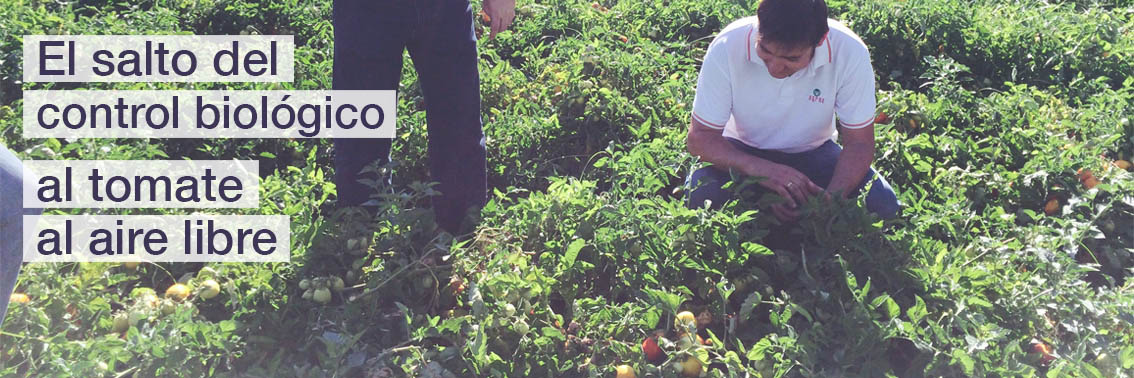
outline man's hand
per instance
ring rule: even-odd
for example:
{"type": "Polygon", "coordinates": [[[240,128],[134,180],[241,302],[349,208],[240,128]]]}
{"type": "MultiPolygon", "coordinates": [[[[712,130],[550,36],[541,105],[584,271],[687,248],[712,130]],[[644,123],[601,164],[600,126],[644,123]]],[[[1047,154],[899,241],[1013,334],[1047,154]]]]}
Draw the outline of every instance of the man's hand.
{"type": "Polygon", "coordinates": [[[806,202],[808,197],[824,192],[822,188],[812,182],[807,176],[795,169],[788,166],[760,159],[743,168],[743,172],[747,175],[766,178],[758,183],[763,186],[785,198],[789,202],[785,204],[792,212],[802,204],[806,202]]]}
{"type": "Polygon", "coordinates": [[[515,17],[515,0],[484,0],[483,7],[484,12],[490,17],[490,39],[494,38],[496,34],[505,30],[511,25],[515,17]]]}
{"type": "Polygon", "coordinates": [[[789,223],[798,220],[800,215],[799,211],[793,208],[786,204],[780,203],[782,204],[776,204],[771,206],[771,210],[778,220],[782,223],[789,223]]]}
{"type": "Polygon", "coordinates": [[[691,122],[687,142],[689,152],[705,161],[738,170],[746,176],[765,177],[759,184],[786,199],[786,203],[779,204],[772,207],[773,213],[783,222],[793,221],[799,217],[798,207],[807,200],[808,196],[819,194],[827,196],[826,192],[798,170],[785,165],[775,163],[746,153],[736,148],[724,138],[720,129],[710,128],[694,118],[691,122]]]}
{"type": "Polygon", "coordinates": [[[800,216],[799,207],[806,202],[809,196],[826,193],[822,188],[812,182],[808,177],[797,170],[788,166],[768,161],[764,161],[754,166],[752,176],[764,176],[764,180],[760,181],[761,185],[785,198],[787,202],[773,205],[771,207],[772,212],[781,223],[795,222],[800,216]]]}

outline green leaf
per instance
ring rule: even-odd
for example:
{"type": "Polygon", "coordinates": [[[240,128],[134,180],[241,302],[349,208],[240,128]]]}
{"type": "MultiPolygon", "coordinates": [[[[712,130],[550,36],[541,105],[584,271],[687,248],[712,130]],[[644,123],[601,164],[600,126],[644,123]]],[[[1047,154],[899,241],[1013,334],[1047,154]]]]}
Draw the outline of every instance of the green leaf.
{"type": "Polygon", "coordinates": [[[887,316],[891,319],[895,318],[901,314],[901,309],[899,305],[887,294],[886,303],[887,316]]]}
{"type": "Polygon", "coordinates": [[[487,343],[486,338],[484,332],[484,327],[478,327],[476,335],[473,342],[472,349],[474,356],[479,360],[483,361],[487,353],[487,343]]]}
{"type": "Polygon", "coordinates": [[[715,285],[721,297],[726,299],[729,298],[736,288],[732,283],[726,281],[723,279],[715,283],[715,285]]]}
{"type": "Polygon", "coordinates": [[[1129,345],[1122,348],[1120,354],[1119,358],[1123,369],[1130,369],[1134,368],[1134,345],[1129,345]]]}
{"type": "Polygon", "coordinates": [[[551,327],[542,327],[541,330],[542,335],[549,338],[560,340],[565,339],[562,331],[557,328],[551,327]]]}
{"type": "Polygon", "coordinates": [[[795,303],[791,303],[789,306],[793,313],[798,313],[806,318],[810,322],[814,323],[814,320],[810,313],[803,307],[795,303]]]}
{"type": "Polygon", "coordinates": [[[857,295],[858,300],[860,301],[864,300],[867,296],[869,292],[871,285],[871,279],[869,276],[867,281],[859,291],[857,295]]]}
{"type": "Polygon", "coordinates": [[[752,348],[748,350],[746,356],[749,360],[754,361],[763,360],[766,356],[766,355],[773,347],[770,337],[773,337],[773,335],[769,335],[764,338],[758,341],[752,348]]]}
{"type": "Polygon", "coordinates": [[[681,304],[684,299],[684,297],[679,294],[666,292],[666,291],[651,289],[643,289],[650,301],[652,305],[660,307],[664,309],[669,313],[676,313],[681,304]]]}
{"type": "Polygon", "coordinates": [[[952,362],[960,363],[965,375],[968,376],[972,376],[974,369],[974,361],[966,352],[959,348],[953,350],[952,356],[953,358],[952,362]]]}
{"type": "Polygon", "coordinates": [[[987,301],[978,297],[972,296],[974,297],[969,297],[964,300],[969,304],[986,308],[991,308],[994,306],[987,301]]]}
{"type": "Polygon", "coordinates": [[[750,242],[745,242],[741,244],[741,246],[747,254],[755,256],[768,255],[772,255],[775,253],[765,246],[758,243],[750,242]]]}
{"type": "Polygon", "coordinates": [[[661,318],[662,314],[661,310],[657,308],[652,308],[645,312],[641,319],[642,319],[640,324],[644,327],[653,327],[658,323],[661,318]]]}
{"type": "Polygon", "coordinates": [[[853,273],[849,271],[846,271],[845,279],[847,287],[854,293],[858,287],[857,280],[853,273]]]}
{"type": "Polygon", "coordinates": [[[1063,362],[1057,362],[1055,366],[1047,372],[1046,377],[1054,378],[1066,376],[1062,373],[1066,366],[1063,362]]]}
{"type": "Polygon", "coordinates": [[[1088,363],[1082,363],[1081,366],[1086,372],[1090,374],[1091,377],[1102,378],[1105,376],[1094,366],[1088,363]]]}
{"type": "Polygon", "coordinates": [[[578,254],[585,245],[585,241],[582,239],[575,239],[567,248],[564,255],[563,260],[563,265],[565,269],[573,266],[578,254]]]}
{"type": "Polygon", "coordinates": [[[762,298],[759,292],[752,292],[744,301],[740,308],[739,315],[741,321],[748,321],[750,318],[753,311],[756,307],[761,302],[762,298]]]}
{"type": "Polygon", "coordinates": [[[909,318],[912,324],[917,324],[923,318],[928,314],[924,300],[919,296],[915,296],[915,305],[907,310],[906,314],[909,318]]]}
{"type": "Polygon", "coordinates": [[[898,316],[901,312],[900,306],[895,302],[889,294],[883,294],[873,299],[869,308],[876,309],[881,308],[881,313],[885,315],[890,319],[898,316]]]}
{"type": "Polygon", "coordinates": [[[652,123],[654,117],[650,117],[644,121],[638,129],[631,128],[634,135],[638,138],[644,138],[648,136],[652,123]]]}

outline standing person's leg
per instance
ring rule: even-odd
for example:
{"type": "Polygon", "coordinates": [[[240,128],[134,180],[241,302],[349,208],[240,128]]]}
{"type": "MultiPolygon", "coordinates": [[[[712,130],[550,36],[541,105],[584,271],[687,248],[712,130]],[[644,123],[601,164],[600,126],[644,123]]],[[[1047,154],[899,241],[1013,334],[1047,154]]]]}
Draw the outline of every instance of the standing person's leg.
{"type": "MultiPolygon", "coordinates": [[[[412,2],[402,1],[335,0],[333,6],[334,44],[333,77],[333,90],[397,90],[400,79],[403,52],[411,23],[405,19],[413,13],[412,2]]],[[[350,206],[359,205],[370,199],[373,189],[357,181],[362,178],[383,179],[377,175],[361,175],[360,170],[377,160],[381,164],[388,163],[391,145],[391,139],[350,139],[336,138],[334,142],[335,181],[337,189],[339,206],[350,206]]]]}
{"type": "Polygon", "coordinates": [[[24,209],[22,196],[23,192],[22,187],[24,178],[22,174],[22,165],[19,159],[4,147],[0,145],[0,235],[5,235],[0,242],[0,324],[2,326],[8,304],[10,295],[13,291],[22,261],[22,245],[23,215],[39,215],[42,209],[24,209]]]}
{"type": "Polygon", "coordinates": [[[418,2],[419,15],[417,32],[409,44],[409,50],[417,71],[425,101],[428,126],[429,162],[432,179],[440,184],[437,188],[442,194],[432,200],[438,225],[453,234],[463,233],[461,227],[470,209],[475,211],[487,201],[486,147],[480,112],[480,101],[476,38],[473,27],[473,12],[468,0],[422,0],[418,2]]]}

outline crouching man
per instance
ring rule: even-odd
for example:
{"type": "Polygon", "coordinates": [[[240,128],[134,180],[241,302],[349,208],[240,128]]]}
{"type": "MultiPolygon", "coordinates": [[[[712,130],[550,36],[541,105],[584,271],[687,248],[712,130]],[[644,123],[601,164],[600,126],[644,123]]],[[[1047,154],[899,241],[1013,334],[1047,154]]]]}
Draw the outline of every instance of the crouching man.
{"type": "Polygon", "coordinates": [[[875,112],[875,84],[868,49],[860,38],[840,22],[829,19],[825,0],[762,0],[755,15],[733,22],[720,32],[708,48],[699,76],[687,144],[690,153],[711,164],[692,173],[687,179],[690,189],[687,206],[702,207],[708,201],[715,207],[733,198],[731,193],[721,187],[733,179],[758,178],[760,185],[752,190],[777,194],[787,200],[770,208],[782,222],[794,222],[800,215],[799,209],[810,195],[851,197],[872,181],[866,200],[867,209],[884,218],[896,217],[900,205],[890,184],[871,168],[875,147],[873,120],[875,112]],[[841,134],[842,146],[834,142],[841,134]]]}

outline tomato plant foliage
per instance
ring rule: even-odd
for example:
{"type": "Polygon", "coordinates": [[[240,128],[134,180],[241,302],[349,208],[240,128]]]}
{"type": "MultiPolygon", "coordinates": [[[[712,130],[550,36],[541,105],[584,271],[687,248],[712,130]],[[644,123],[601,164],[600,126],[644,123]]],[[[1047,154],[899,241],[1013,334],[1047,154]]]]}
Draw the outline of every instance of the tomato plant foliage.
{"type": "MultiPolygon", "coordinates": [[[[701,60],[713,34],[735,19],[754,14],[758,2],[728,0],[520,1],[512,30],[478,42],[491,197],[474,231],[455,239],[438,231],[432,218],[423,94],[408,63],[398,95],[398,132],[391,165],[371,168],[393,173],[392,185],[371,181],[383,205],[372,212],[334,208],[330,140],[22,139],[20,131],[23,89],[79,89],[75,84],[21,83],[21,36],[35,34],[295,34],[296,81],[277,84],[85,84],[84,89],[329,89],[333,40],[330,0],[186,0],[129,2],[83,1],[15,1],[0,9],[0,141],[26,159],[258,159],[261,166],[261,208],[215,211],[226,214],[281,214],[292,218],[291,264],[143,264],[133,270],[116,264],[34,264],[25,266],[17,287],[30,301],[11,305],[0,338],[0,375],[25,376],[496,376],[610,376],[618,365],[630,365],[639,376],[675,376],[691,357],[702,363],[704,376],[1121,376],[1134,370],[1134,290],[1134,175],[1112,163],[1134,159],[1134,4],[1126,0],[1056,1],[860,0],[828,1],[832,17],[846,22],[869,46],[878,84],[878,108],[890,121],[876,126],[876,167],[895,187],[904,206],[900,219],[883,222],[861,209],[862,199],[809,203],[798,227],[781,226],[757,202],[742,198],[713,211],[685,208],[683,178],[701,164],[686,152],[684,141],[701,60]],[[144,295],[177,282],[202,283],[209,278],[219,283],[220,294],[207,300],[195,293],[182,303],[165,307],[144,295]],[[695,313],[702,344],[683,342],[673,318],[682,310],[695,313]],[[651,364],[641,350],[648,337],[662,349],[665,360],[651,364]],[[1091,170],[1099,185],[1087,189],[1076,174],[1091,170]],[[1042,342],[1051,353],[1033,352],[1042,342]]],[[[143,212],[116,208],[113,215],[143,212]]],[[[184,210],[146,210],[177,215],[184,210]]]]}

